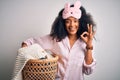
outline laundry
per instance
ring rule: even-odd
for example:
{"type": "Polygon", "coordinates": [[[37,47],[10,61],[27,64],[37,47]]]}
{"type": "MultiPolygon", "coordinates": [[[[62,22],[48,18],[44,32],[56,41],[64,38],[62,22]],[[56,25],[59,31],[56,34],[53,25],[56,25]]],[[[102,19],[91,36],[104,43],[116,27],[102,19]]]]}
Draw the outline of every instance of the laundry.
{"type": "Polygon", "coordinates": [[[50,54],[52,54],[48,49],[47,51],[43,49],[40,45],[36,44],[33,44],[33,45],[26,47],[25,47],[18,49],[18,55],[17,55],[15,64],[14,71],[12,78],[12,80],[23,80],[22,77],[22,70],[27,62],[28,60],[33,59],[42,59],[40,60],[45,59],[49,59],[54,57],[50,54]]]}

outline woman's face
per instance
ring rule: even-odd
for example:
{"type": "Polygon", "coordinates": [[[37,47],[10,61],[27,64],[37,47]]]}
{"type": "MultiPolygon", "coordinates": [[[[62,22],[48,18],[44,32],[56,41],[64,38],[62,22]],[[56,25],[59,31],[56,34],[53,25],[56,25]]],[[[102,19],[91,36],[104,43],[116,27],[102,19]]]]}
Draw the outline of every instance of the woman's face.
{"type": "Polygon", "coordinates": [[[79,20],[73,17],[70,17],[66,19],[65,22],[66,29],[69,35],[76,35],[77,32],[79,27],[79,20]]]}

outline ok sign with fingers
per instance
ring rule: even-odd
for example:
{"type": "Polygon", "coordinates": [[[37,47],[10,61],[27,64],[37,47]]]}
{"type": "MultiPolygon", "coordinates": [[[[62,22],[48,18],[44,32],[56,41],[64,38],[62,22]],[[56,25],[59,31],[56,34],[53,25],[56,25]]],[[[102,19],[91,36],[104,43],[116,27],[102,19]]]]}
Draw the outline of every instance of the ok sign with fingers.
{"type": "Polygon", "coordinates": [[[89,24],[87,24],[88,30],[88,32],[86,32],[86,31],[81,34],[81,39],[85,42],[88,47],[92,47],[92,41],[95,34],[95,30],[94,33],[92,29],[93,27],[93,26],[89,24]]]}

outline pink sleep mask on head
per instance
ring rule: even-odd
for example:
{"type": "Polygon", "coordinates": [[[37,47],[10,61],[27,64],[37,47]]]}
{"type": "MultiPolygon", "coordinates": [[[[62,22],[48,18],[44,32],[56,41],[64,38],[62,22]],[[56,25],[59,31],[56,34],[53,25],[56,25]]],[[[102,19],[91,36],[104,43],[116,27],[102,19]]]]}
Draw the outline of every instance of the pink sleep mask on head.
{"type": "Polygon", "coordinates": [[[81,6],[81,5],[80,1],[76,1],[74,4],[74,7],[70,7],[70,3],[66,3],[62,14],[63,19],[66,19],[71,16],[75,18],[80,19],[81,17],[81,10],[79,9],[81,6]]]}

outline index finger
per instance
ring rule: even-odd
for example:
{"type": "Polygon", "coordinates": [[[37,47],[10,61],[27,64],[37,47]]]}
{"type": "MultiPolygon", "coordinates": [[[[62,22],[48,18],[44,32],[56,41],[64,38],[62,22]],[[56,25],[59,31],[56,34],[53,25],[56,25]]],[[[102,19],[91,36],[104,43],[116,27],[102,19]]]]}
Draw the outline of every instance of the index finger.
{"type": "Polygon", "coordinates": [[[87,24],[89,34],[90,33],[94,32],[92,30],[92,27],[93,29],[92,24],[87,24]]]}

